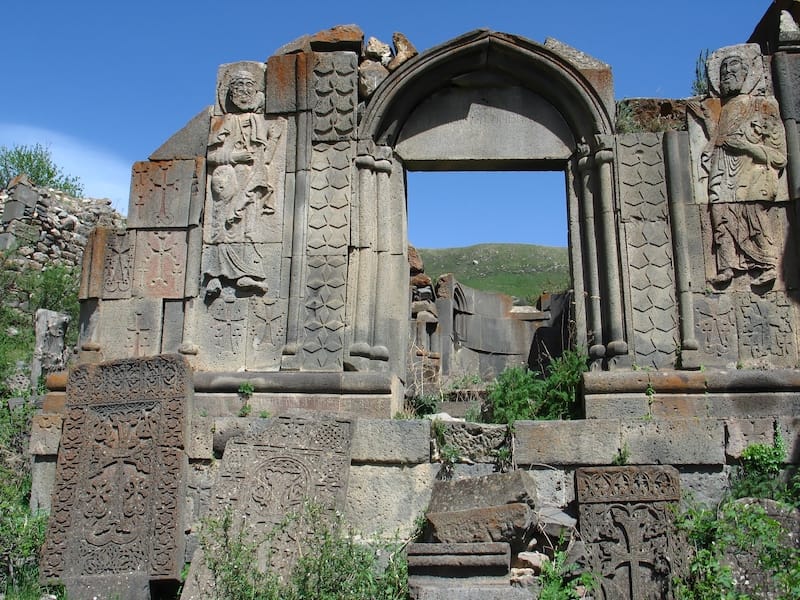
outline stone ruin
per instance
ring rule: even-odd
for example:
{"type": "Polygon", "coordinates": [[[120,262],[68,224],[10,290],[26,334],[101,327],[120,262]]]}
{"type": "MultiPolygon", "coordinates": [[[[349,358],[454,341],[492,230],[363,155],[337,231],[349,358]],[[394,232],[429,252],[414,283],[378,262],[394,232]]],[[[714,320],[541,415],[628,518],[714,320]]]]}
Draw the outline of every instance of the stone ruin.
{"type": "MultiPolygon", "coordinates": [[[[788,1],[772,5],[748,43],[715,50],[708,59],[709,94],[686,102],[685,127],[665,132],[618,133],[611,67],[553,39],[542,44],[489,30],[475,30],[418,55],[403,36],[395,36],[396,56],[351,25],[296,40],[265,61],[221,65],[213,103],[133,169],[127,229],[96,228],[84,253],[79,363],[66,374],[49,376],[49,392],[32,428],[34,498],[52,513],[42,560],[44,577],[67,583],[71,598],[148,598],[177,580],[185,560],[199,572],[198,531],[201,518],[228,504],[256,528],[269,526],[305,497],[320,497],[327,510],[341,510],[368,540],[412,531],[415,517],[426,510],[436,535],[408,550],[417,598],[532,597],[508,584],[532,539],[577,529],[583,539],[577,557],[602,577],[601,598],[668,597],[671,576],[680,566],[665,507],[687,490],[706,503],[717,501],[744,446],[784,436],[793,463],[800,463],[800,393],[796,204],[800,191],[799,93],[800,35],[788,1]],[[587,349],[592,366],[583,383],[584,420],[516,423],[512,433],[472,424],[389,420],[403,406],[409,341],[420,332],[420,310],[411,319],[405,171],[448,169],[564,170],[566,177],[572,288],[569,310],[573,344],[587,349]],[[440,468],[430,445],[450,439],[463,458],[451,467],[453,491],[436,484],[440,468]],[[465,503],[457,490],[477,476],[487,480],[465,503]],[[493,474],[501,448],[509,458],[510,476],[493,474]],[[626,467],[611,466],[624,451],[626,467]]],[[[440,357],[456,335],[446,321],[467,323],[477,360],[488,360],[504,330],[495,308],[469,304],[455,285],[450,304],[436,302],[438,314],[428,340],[438,339],[440,357]]],[[[202,573],[196,577],[186,597],[204,597],[202,573]]],[[[526,342],[539,322],[529,320],[526,342]]],[[[526,344],[509,339],[519,355],[526,344]]]]}

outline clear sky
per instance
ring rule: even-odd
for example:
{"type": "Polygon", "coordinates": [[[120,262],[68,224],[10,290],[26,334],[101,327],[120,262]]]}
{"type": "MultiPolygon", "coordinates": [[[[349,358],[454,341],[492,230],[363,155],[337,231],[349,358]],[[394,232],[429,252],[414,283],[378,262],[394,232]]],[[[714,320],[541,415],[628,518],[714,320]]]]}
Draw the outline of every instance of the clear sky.
{"type": "MultiPolygon", "coordinates": [[[[2,92],[0,96],[0,145],[43,143],[66,172],[81,178],[88,196],[109,198],[126,213],[131,163],[142,160],[214,99],[217,65],[240,60],[264,60],[278,48],[301,35],[348,23],[357,23],[366,34],[390,43],[393,31],[402,31],[421,52],[480,26],[523,36],[538,42],[552,36],[612,65],[616,97],[688,97],[699,51],[745,42],[770,4],[769,0],[672,0],[668,3],[647,1],[438,0],[389,2],[310,0],[300,2],[177,0],[118,2],[107,0],[10,0],[2,7],[2,92]]],[[[480,242],[519,242],[566,245],[563,174],[411,174],[409,178],[410,241],[420,247],[462,246],[480,242]]]]}

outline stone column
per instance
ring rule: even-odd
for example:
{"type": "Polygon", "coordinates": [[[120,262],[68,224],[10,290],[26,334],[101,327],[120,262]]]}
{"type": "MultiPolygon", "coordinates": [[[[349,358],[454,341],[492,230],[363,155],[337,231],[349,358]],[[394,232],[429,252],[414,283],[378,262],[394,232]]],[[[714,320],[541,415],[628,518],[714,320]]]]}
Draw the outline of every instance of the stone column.
{"type": "Polygon", "coordinates": [[[603,343],[603,329],[601,315],[597,247],[595,229],[593,182],[594,166],[594,159],[586,154],[588,147],[578,161],[578,168],[581,180],[580,185],[580,198],[583,240],[583,257],[586,268],[585,277],[586,302],[588,317],[589,340],[592,345],[588,348],[589,356],[593,359],[602,358],[605,354],[605,347],[603,343]]]}
{"type": "Polygon", "coordinates": [[[606,313],[608,320],[606,331],[608,357],[627,354],[628,346],[625,340],[621,299],[620,270],[618,260],[619,253],[616,232],[616,222],[614,208],[614,192],[612,171],[614,158],[613,148],[601,147],[595,154],[595,170],[598,174],[599,188],[602,260],[602,268],[605,275],[606,313]]]}

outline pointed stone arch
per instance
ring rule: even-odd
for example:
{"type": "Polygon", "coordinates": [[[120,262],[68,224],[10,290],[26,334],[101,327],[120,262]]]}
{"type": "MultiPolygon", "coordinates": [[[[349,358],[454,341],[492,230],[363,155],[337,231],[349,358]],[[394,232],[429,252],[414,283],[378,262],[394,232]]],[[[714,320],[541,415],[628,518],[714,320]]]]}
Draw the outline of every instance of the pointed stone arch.
{"type": "MultiPolygon", "coordinates": [[[[613,365],[629,353],[625,330],[618,234],[615,217],[618,204],[614,172],[614,99],[609,67],[566,47],[556,49],[516,36],[478,29],[432,49],[405,63],[382,83],[364,109],[358,129],[356,204],[350,274],[348,305],[353,324],[350,354],[352,361],[390,361],[390,371],[402,373],[408,300],[406,256],[407,236],[405,189],[405,169],[436,170],[562,170],[566,172],[571,270],[575,298],[576,342],[585,347],[598,364],[613,365]],[[477,104],[485,118],[471,114],[477,104]],[[485,136],[473,144],[474,136],[485,136]]],[[[375,363],[355,366],[374,370],[375,363]]]]}

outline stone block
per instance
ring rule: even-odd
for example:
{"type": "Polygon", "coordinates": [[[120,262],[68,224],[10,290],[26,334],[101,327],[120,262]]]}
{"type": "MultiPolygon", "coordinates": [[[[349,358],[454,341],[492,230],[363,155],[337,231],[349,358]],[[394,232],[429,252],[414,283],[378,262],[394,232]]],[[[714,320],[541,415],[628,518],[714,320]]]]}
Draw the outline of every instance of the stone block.
{"type": "Polygon", "coordinates": [[[529,529],[534,521],[533,512],[528,504],[520,503],[512,503],[472,509],[441,512],[427,512],[426,517],[431,527],[433,538],[440,542],[449,543],[496,542],[507,542],[518,548],[522,548],[529,529]]]}
{"type": "Polygon", "coordinates": [[[572,470],[549,468],[545,465],[529,467],[526,471],[534,480],[537,492],[538,502],[544,505],[561,506],[566,506],[572,503],[575,499],[574,475],[572,470]]]}
{"type": "Polygon", "coordinates": [[[425,569],[442,567],[455,569],[462,568],[476,569],[474,568],[509,570],[511,553],[509,544],[501,542],[482,542],[480,543],[412,543],[408,545],[407,552],[409,569],[418,572],[425,569]]]}
{"type": "Polygon", "coordinates": [[[353,52],[337,52],[314,53],[309,78],[309,99],[312,116],[312,138],[314,142],[334,142],[354,138],[356,130],[358,95],[358,73],[357,69],[358,55],[353,52]]]}
{"type": "Polygon", "coordinates": [[[516,421],[515,426],[515,460],[518,465],[594,465],[609,464],[622,446],[620,440],[620,422],[616,420],[595,419],[574,421],[516,421]]]}
{"type": "Polygon", "coordinates": [[[202,203],[194,196],[202,196],[206,189],[205,161],[201,158],[187,160],[144,161],[133,163],[128,218],[128,228],[182,228],[196,223],[190,223],[190,209],[193,204],[202,203]]]}
{"type": "Polygon", "coordinates": [[[507,425],[495,425],[465,422],[444,422],[442,439],[437,441],[441,444],[453,446],[458,449],[460,457],[467,458],[473,462],[497,463],[497,453],[499,449],[504,447],[511,451],[507,425]]]}
{"type": "Polygon", "coordinates": [[[417,584],[410,588],[411,600],[528,600],[532,599],[531,592],[517,587],[511,587],[507,581],[503,580],[502,584],[492,585],[488,582],[480,581],[476,582],[469,578],[464,581],[445,580],[441,582],[425,582],[428,584],[417,584]]]}
{"type": "Polygon", "coordinates": [[[47,513],[51,512],[51,500],[56,474],[56,460],[54,456],[34,456],[33,464],[31,466],[31,488],[29,505],[32,513],[36,513],[40,511],[47,513]]]}
{"type": "Polygon", "coordinates": [[[205,156],[207,148],[210,126],[211,107],[203,109],[188,122],[183,128],[173,135],[148,157],[151,161],[192,159],[205,156]]]}
{"type": "Polygon", "coordinates": [[[66,394],[63,392],[48,392],[44,397],[42,409],[43,413],[55,413],[64,414],[65,410],[66,394]]]}
{"type": "Polygon", "coordinates": [[[418,464],[430,462],[430,420],[386,420],[356,419],[352,447],[352,458],[353,462],[368,463],[418,464]]]}
{"type": "Polygon", "coordinates": [[[146,573],[140,572],[136,573],[123,573],[87,576],[76,578],[65,578],[64,582],[68,597],[72,600],[145,600],[151,599],[149,578],[146,573]]]}
{"type": "Polygon", "coordinates": [[[590,419],[635,419],[644,417],[650,413],[648,398],[643,392],[638,394],[586,394],[585,399],[585,418],[590,419]]]}
{"type": "Polygon", "coordinates": [[[186,452],[189,459],[210,459],[214,458],[213,445],[215,419],[208,417],[204,417],[197,415],[192,415],[190,419],[190,425],[186,448],[186,452]]]}
{"type": "Polygon", "coordinates": [[[726,437],[725,452],[727,459],[736,460],[740,458],[743,450],[749,445],[754,443],[772,445],[774,440],[774,434],[775,428],[773,419],[732,419],[724,421],[726,437]]]}
{"type": "Polygon", "coordinates": [[[497,473],[489,475],[452,481],[436,481],[433,488],[428,512],[437,513],[468,510],[514,503],[523,503],[533,506],[536,502],[537,494],[534,480],[529,473],[523,470],[516,470],[509,473],[497,473]]]}
{"type": "Polygon", "coordinates": [[[725,464],[725,448],[724,425],[721,421],[706,419],[669,419],[669,420],[632,423],[623,423],[621,429],[621,448],[627,447],[629,452],[628,463],[633,464],[670,464],[674,465],[695,464],[725,464]]]}
{"type": "Polygon", "coordinates": [[[377,466],[373,465],[351,466],[346,514],[346,521],[351,524],[366,538],[379,539],[388,539],[405,538],[411,535],[415,529],[415,522],[424,512],[429,503],[432,488],[439,466],[432,464],[420,464],[412,466],[377,466]]]}
{"type": "Polygon", "coordinates": [[[683,467],[679,469],[680,474],[681,488],[684,494],[694,502],[707,507],[716,507],[729,492],[731,467],[724,465],[710,465],[705,467],[699,466],[683,467]]]}
{"type": "Polygon", "coordinates": [[[184,520],[182,512],[187,461],[184,450],[187,431],[186,410],[192,391],[190,368],[181,356],[166,355],[148,359],[130,359],[72,368],[67,385],[67,410],[58,458],[52,510],[42,554],[41,571],[43,580],[61,580],[71,589],[70,598],[87,598],[84,589],[109,591],[116,588],[123,598],[146,598],[138,587],[140,579],[178,579],[183,565],[184,520]],[[117,587],[117,580],[136,581],[137,591],[129,594],[125,585],[117,587]],[[96,581],[107,582],[107,587],[95,586],[96,581]]]}
{"type": "Polygon", "coordinates": [[[55,455],[57,454],[62,432],[63,416],[59,414],[35,414],[32,419],[29,446],[29,453],[33,455],[55,455]]]}
{"type": "Polygon", "coordinates": [[[2,222],[7,223],[14,220],[24,219],[27,207],[23,203],[12,200],[7,200],[4,206],[2,217],[2,222]]]}
{"type": "Polygon", "coordinates": [[[187,232],[183,230],[170,231],[159,230],[155,231],[138,231],[135,254],[135,270],[133,292],[135,296],[145,298],[167,298],[178,299],[184,296],[185,273],[187,256],[187,232]]]}
{"type": "Polygon", "coordinates": [[[777,429],[785,441],[787,448],[788,461],[795,464],[800,464],[800,417],[794,416],[784,416],[777,419],[777,429]]]}
{"type": "Polygon", "coordinates": [[[323,30],[309,36],[308,42],[311,50],[317,52],[332,52],[349,51],[355,53],[357,56],[361,54],[363,44],[364,34],[360,27],[354,24],[347,25],[338,25],[326,30],[323,30]]]}
{"type": "Polygon", "coordinates": [[[297,85],[296,81],[297,75],[297,56],[293,54],[271,56],[267,61],[266,75],[267,79],[265,105],[266,114],[284,114],[298,111],[297,85]]]}

